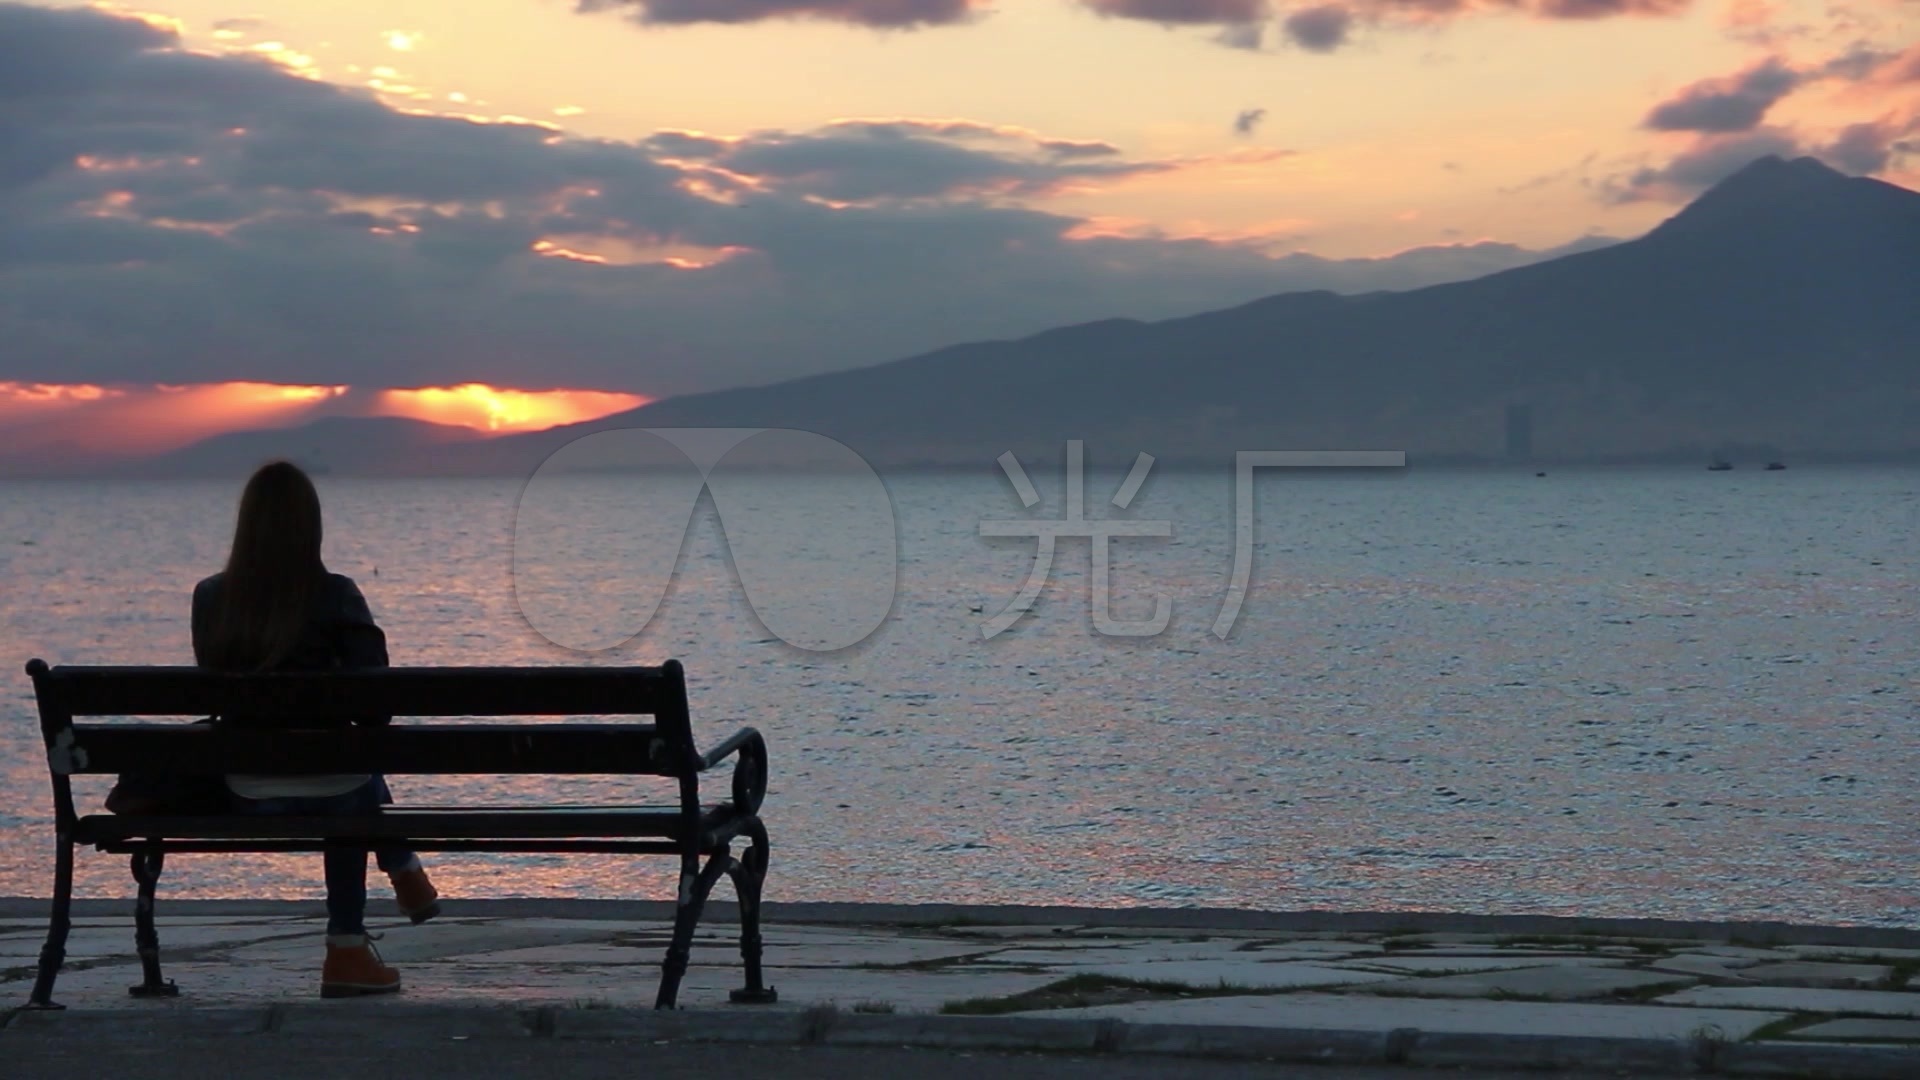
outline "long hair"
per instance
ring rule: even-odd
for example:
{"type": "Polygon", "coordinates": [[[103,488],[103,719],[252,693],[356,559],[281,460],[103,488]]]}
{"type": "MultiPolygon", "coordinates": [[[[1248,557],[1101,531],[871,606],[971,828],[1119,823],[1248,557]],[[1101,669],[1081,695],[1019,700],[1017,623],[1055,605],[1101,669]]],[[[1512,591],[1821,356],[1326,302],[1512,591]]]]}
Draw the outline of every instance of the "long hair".
{"type": "Polygon", "coordinates": [[[298,646],[327,573],[321,558],[322,526],[319,498],[310,478],[296,466],[281,460],[260,467],[250,478],[241,496],[232,546],[202,655],[196,658],[202,666],[227,670],[266,670],[286,660],[298,646]]]}

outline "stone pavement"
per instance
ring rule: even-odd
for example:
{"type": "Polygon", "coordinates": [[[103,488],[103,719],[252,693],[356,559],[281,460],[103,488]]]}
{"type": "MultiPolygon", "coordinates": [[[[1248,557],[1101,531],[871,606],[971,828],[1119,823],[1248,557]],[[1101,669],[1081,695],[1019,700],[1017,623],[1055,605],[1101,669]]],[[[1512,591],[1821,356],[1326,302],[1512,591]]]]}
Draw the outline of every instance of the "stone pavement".
{"type": "MultiPolygon", "coordinates": [[[[311,905],[162,904],[159,922],[166,974],[182,987],[179,998],[135,1002],[125,992],[138,978],[129,914],[83,906],[55,996],[67,1013],[15,1013],[0,1034],[0,1052],[37,1032],[155,1023],[201,1034],[318,1031],[345,1020],[354,1029],[385,1018],[447,1037],[539,1036],[1146,1052],[1365,1063],[1594,1066],[1646,1075],[1702,1069],[1746,1075],[1920,1076],[1920,969],[1920,941],[1898,931],[1810,930],[1754,941],[1736,929],[1646,924],[1647,933],[1500,932],[1501,920],[1452,920],[1480,931],[1420,929],[1448,922],[1389,915],[1332,920],[1310,916],[1197,919],[1190,914],[982,908],[921,924],[860,920],[857,909],[775,909],[766,931],[766,965],[778,1005],[731,1005],[726,992],[742,984],[736,936],[724,906],[704,919],[676,1014],[650,1010],[670,927],[653,904],[448,905],[448,915],[424,927],[393,926],[379,945],[407,982],[399,999],[320,1003],[316,993],[322,926],[311,905]]],[[[45,923],[25,901],[0,905],[0,995],[24,1003],[45,923]]],[[[1550,920],[1507,920],[1516,926],[1556,927],[1550,920]]]]}

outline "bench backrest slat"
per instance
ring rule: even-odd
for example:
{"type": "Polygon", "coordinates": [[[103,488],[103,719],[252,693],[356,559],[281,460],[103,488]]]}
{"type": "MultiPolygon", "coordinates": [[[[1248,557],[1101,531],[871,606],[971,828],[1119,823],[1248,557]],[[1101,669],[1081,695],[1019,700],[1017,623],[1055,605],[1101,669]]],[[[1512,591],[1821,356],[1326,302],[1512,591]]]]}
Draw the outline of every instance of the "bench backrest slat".
{"type": "Polygon", "coordinates": [[[195,724],[135,725],[77,724],[68,729],[71,739],[50,748],[52,767],[65,774],[144,772],[294,774],[301,773],[677,775],[685,763],[677,759],[656,726],[640,724],[457,724],[368,727],[317,731],[220,728],[195,724]]]}
{"type": "Polygon", "coordinates": [[[677,662],[660,667],[598,668],[398,668],[344,672],[228,674],[191,667],[54,667],[34,679],[42,702],[69,718],[92,716],[188,716],[268,714],[287,719],[324,719],[358,715],[412,716],[612,715],[669,717],[685,710],[684,686],[677,662]]]}

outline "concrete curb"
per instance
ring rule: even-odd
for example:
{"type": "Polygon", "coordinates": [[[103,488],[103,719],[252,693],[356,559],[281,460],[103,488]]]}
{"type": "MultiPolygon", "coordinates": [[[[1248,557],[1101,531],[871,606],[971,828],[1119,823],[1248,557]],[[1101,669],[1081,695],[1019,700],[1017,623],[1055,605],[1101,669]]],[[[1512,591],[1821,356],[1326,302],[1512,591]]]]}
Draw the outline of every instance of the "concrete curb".
{"type": "Polygon", "coordinates": [[[333,1006],[276,1006],[258,1009],[194,1009],[18,1012],[0,1030],[0,1048],[38,1033],[148,1045],[184,1037],[348,1038],[372,1044],[453,1039],[567,1039],[625,1042],[675,1041],[852,1047],[904,1047],[950,1051],[1006,1051],[1179,1056],[1337,1065],[1396,1065],[1474,1069],[1585,1069],[1640,1075],[1711,1075],[1733,1077],[1825,1077],[1834,1080],[1907,1080],[1920,1074],[1920,1047],[1789,1044],[1423,1032],[1411,1029],[1371,1032],[1180,1024],[1129,1023],[1122,1020],[862,1014],[821,1007],[800,1012],[747,1014],[733,1011],[558,1008],[526,1010],[352,1002],[333,1006]]]}
{"type": "MultiPolygon", "coordinates": [[[[1428,912],[1265,911],[1207,908],[1094,908],[1069,906],[828,903],[767,903],[763,906],[763,918],[774,924],[877,925],[963,928],[967,925],[1089,926],[1114,928],[1313,933],[1450,933],[1504,935],[1576,935],[1713,940],[1739,939],[1760,942],[1864,948],[1920,948],[1920,928],[1828,926],[1756,921],[1710,921],[1428,912]]],[[[476,918],[561,918],[671,921],[674,909],[668,900],[450,899],[443,902],[446,916],[476,918]]],[[[160,916],[322,917],[319,901],[169,900],[161,896],[160,916]]],[[[73,904],[75,917],[131,917],[132,899],[80,899],[73,904]]],[[[0,918],[45,918],[49,902],[32,898],[0,898],[0,918]]],[[[738,919],[733,902],[717,900],[708,903],[706,922],[721,925],[738,919]]]]}

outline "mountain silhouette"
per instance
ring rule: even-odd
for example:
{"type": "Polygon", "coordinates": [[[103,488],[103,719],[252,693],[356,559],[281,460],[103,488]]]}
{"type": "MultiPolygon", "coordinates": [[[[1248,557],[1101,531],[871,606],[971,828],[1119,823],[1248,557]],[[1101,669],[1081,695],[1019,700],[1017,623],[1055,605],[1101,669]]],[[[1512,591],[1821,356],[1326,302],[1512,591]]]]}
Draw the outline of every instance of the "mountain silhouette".
{"type": "Polygon", "coordinates": [[[1767,156],[1752,162],[1702,195],[1661,227],[1667,229],[1700,227],[1711,223],[1733,220],[1755,213],[1765,213],[1782,201],[1804,197],[1818,199],[1822,193],[1843,190],[1835,181],[1846,182],[1848,177],[1813,158],[1805,157],[1789,161],[1776,156],[1767,156]]]}
{"type": "Polygon", "coordinates": [[[1748,165],[1641,238],[1467,281],[1403,292],[1282,294],[1220,311],[1153,323],[1115,318],[1013,340],[962,344],[882,365],[755,387],[670,398],[615,416],[527,435],[453,443],[425,440],[403,455],[415,471],[529,473],[548,453],[580,435],[611,427],[769,427],[811,430],[843,442],[877,465],[950,464],[986,467],[1008,449],[1028,460],[1056,460],[1065,439],[1085,439],[1091,460],[1130,461],[1137,450],[1172,459],[1227,464],[1239,449],[1405,449],[1419,459],[1499,458],[1510,406],[1530,414],[1533,454],[1544,460],[1701,460],[1724,448],[1762,446],[1800,460],[1920,455],[1920,194],[1873,179],[1847,177],[1813,160],[1767,157],[1748,165]]]}
{"type": "Polygon", "coordinates": [[[434,451],[483,438],[470,428],[395,417],[327,417],[299,427],[231,432],[203,439],[184,448],[128,466],[121,470],[144,476],[242,476],[265,460],[286,459],[318,474],[337,473],[359,475],[404,474],[419,471],[434,451]]]}
{"type": "Polygon", "coordinates": [[[1459,283],[1397,293],[1280,295],[1222,311],[1154,323],[1115,319],[1045,332],[1022,340],[962,344],[889,364],[763,386],[667,399],[614,417],[473,449],[492,455],[549,448],[596,428],[623,426],[792,427],[835,437],[877,462],[989,463],[1003,450],[1056,456],[1064,439],[1079,438],[1122,460],[1137,451],[1210,461],[1239,449],[1402,449],[1431,457],[1497,457],[1509,404],[1530,409],[1539,457],[1572,459],[1701,457],[1717,446],[1764,443],[1804,457],[1897,456],[1920,451],[1920,302],[1920,194],[1873,179],[1847,177],[1814,160],[1767,157],[1748,165],[1640,239],[1459,283]]]}

